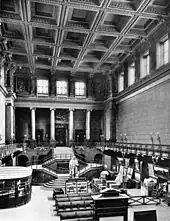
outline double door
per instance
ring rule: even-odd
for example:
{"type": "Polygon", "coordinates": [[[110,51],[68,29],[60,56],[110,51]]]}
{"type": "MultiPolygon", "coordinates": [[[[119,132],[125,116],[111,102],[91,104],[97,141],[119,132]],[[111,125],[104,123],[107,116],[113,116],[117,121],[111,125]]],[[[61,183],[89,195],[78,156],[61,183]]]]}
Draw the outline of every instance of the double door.
{"type": "Polygon", "coordinates": [[[56,145],[59,146],[66,146],[66,144],[67,136],[66,138],[67,133],[66,128],[56,128],[56,135],[55,133],[56,145]]]}

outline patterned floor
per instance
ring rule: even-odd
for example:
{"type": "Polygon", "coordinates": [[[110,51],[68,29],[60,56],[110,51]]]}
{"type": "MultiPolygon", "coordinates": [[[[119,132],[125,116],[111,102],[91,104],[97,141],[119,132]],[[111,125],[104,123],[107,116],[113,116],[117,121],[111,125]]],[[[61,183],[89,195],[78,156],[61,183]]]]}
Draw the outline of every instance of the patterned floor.
{"type": "MultiPolygon", "coordinates": [[[[33,188],[31,201],[27,204],[16,208],[6,209],[1,209],[0,212],[0,220],[5,221],[56,221],[60,221],[59,217],[55,216],[56,212],[55,211],[54,202],[52,199],[52,191],[46,191],[42,189],[42,188],[38,186],[34,186],[33,188]]],[[[149,210],[156,209],[157,215],[157,220],[162,221],[169,221],[170,219],[170,207],[168,207],[165,203],[161,203],[163,204],[157,206],[153,205],[145,206],[140,206],[130,207],[128,210],[128,221],[133,221],[134,219],[133,220],[134,211],[149,210]]],[[[124,219],[121,217],[116,217],[114,218],[103,218],[100,220],[105,221],[120,221],[124,219]]],[[[135,195],[137,194],[136,191],[141,191],[139,190],[135,190],[135,195]]]]}

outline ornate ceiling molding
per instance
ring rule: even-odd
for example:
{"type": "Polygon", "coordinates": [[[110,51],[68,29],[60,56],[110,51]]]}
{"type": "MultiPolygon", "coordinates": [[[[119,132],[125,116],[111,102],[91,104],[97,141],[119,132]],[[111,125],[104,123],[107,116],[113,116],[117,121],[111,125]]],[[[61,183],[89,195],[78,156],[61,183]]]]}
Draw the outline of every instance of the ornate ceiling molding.
{"type": "Polygon", "coordinates": [[[1,19],[1,33],[0,40],[7,39],[10,46],[8,49],[3,49],[8,53],[12,53],[18,60],[18,65],[30,67],[32,72],[35,73],[37,68],[43,69],[71,71],[81,72],[85,70],[90,73],[108,69],[113,64],[114,68],[116,61],[122,61],[128,56],[128,52],[135,50],[138,44],[139,40],[149,37],[160,24],[164,24],[169,30],[169,25],[167,21],[168,17],[168,6],[161,3],[159,7],[159,2],[155,2],[151,0],[142,0],[136,4],[132,1],[125,0],[123,1],[101,0],[18,0],[20,1],[11,0],[11,5],[3,4],[0,17],[1,19]],[[93,58],[86,56],[87,52],[92,53],[98,51],[93,58]],[[77,50],[76,57],[72,56],[73,50],[77,50]],[[117,58],[111,58],[113,52],[117,58]],[[68,54],[63,54],[63,50],[68,52],[68,54]],[[35,57],[38,57],[38,65],[35,58],[35,57]],[[15,7],[11,6],[13,1],[15,7]],[[52,59],[52,63],[48,62],[52,59]]]}

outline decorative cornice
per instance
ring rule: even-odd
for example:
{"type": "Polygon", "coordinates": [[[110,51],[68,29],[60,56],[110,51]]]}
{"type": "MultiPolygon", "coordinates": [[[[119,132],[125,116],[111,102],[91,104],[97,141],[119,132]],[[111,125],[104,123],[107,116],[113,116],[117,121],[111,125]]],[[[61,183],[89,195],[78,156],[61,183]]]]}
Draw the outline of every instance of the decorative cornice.
{"type": "Polygon", "coordinates": [[[118,2],[111,1],[110,5],[108,6],[111,8],[117,8],[124,9],[128,10],[128,9],[133,11],[134,9],[133,8],[133,4],[132,3],[128,3],[118,2]]]}
{"type": "Polygon", "coordinates": [[[145,11],[145,13],[153,13],[159,15],[167,15],[166,8],[167,7],[163,8],[159,7],[149,6],[145,11]]]}
{"type": "MultiPolygon", "coordinates": [[[[139,4],[135,5],[131,2],[124,2],[107,0],[34,0],[22,1],[18,4],[19,8],[15,4],[15,12],[1,11],[2,19],[1,17],[2,25],[2,35],[0,39],[7,37],[8,40],[22,42],[26,45],[25,49],[29,63],[28,65],[33,73],[36,68],[65,70],[82,71],[86,69],[79,66],[83,59],[87,49],[92,49],[106,52],[95,67],[95,69],[87,67],[87,72],[99,71],[109,60],[110,55],[112,51],[119,47],[122,41],[127,38],[137,39],[141,36],[148,37],[150,33],[157,25],[160,16],[165,21],[168,17],[166,10],[168,5],[158,7],[150,0],[142,0],[139,4]],[[53,54],[49,56],[54,57],[52,66],[44,65],[37,65],[33,58],[34,49],[37,45],[53,47],[53,54]],[[67,43],[67,34],[71,32],[84,33],[86,37],[81,42],[82,46],[69,43],[67,43]],[[42,15],[44,12],[44,16],[40,16],[36,11],[35,6],[31,2],[50,5],[53,7],[53,12],[51,13],[51,17],[42,10],[42,15]],[[122,15],[124,19],[116,22],[116,26],[120,28],[118,32],[115,26],[105,25],[104,21],[109,14],[112,14],[116,16],[122,15]],[[88,11],[88,18],[83,22],[76,20],[72,17],[73,9],[79,9],[88,11]],[[71,48],[80,50],[79,56],[76,58],[61,56],[60,52],[62,48],[71,48]],[[142,27],[134,28],[136,23],[140,18],[144,18],[154,20],[150,26],[146,28],[142,27]],[[93,42],[99,36],[104,36],[104,41],[108,42],[106,36],[112,36],[113,38],[109,44],[110,45],[97,45],[93,42]],[[63,66],[65,67],[58,66],[58,60],[59,58],[63,60],[68,60],[70,61],[75,60],[74,66],[63,66]],[[36,28],[49,29],[49,34],[51,37],[52,41],[48,40],[45,35],[40,30],[40,36],[36,32],[36,28]],[[16,33],[13,29],[5,28],[3,23],[11,24],[15,27],[17,24],[16,33]]],[[[134,49],[130,47],[122,48],[122,53],[134,49]]],[[[19,50],[15,52],[16,48],[13,53],[17,55],[25,56],[19,50]]],[[[90,60],[89,58],[88,62],[95,62],[95,60],[90,60]]],[[[10,48],[9,51],[13,51],[10,48]]]]}
{"type": "Polygon", "coordinates": [[[94,109],[101,110],[104,108],[103,103],[103,102],[94,101],[90,99],[79,99],[73,98],[72,100],[70,97],[68,101],[68,99],[56,98],[47,98],[45,99],[43,98],[30,97],[26,98],[28,97],[21,98],[23,97],[18,97],[15,102],[15,107],[25,107],[30,108],[30,103],[32,107],[39,108],[49,108],[67,109],[71,108],[76,109],[94,109]]]}
{"type": "Polygon", "coordinates": [[[130,98],[151,88],[168,80],[169,82],[170,78],[169,74],[170,68],[170,63],[167,65],[156,70],[154,75],[149,75],[135,83],[134,84],[123,91],[119,93],[116,97],[116,102],[119,103],[130,98]]]}

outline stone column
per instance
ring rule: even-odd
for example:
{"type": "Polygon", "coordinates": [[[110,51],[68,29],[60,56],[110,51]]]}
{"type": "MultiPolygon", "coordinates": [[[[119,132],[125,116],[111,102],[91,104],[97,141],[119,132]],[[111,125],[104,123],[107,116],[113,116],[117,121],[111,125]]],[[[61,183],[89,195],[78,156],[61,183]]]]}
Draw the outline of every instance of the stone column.
{"type": "Polygon", "coordinates": [[[71,143],[73,140],[73,129],[74,115],[74,109],[70,109],[69,112],[69,142],[71,143]]]}
{"type": "Polygon", "coordinates": [[[107,103],[104,111],[105,121],[105,138],[106,140],[110,140],[111,138],[111,122],[112,108],[112,104],[111,101],[108,105],[107,103]]]}
{"type": "Polygon", "coordinates": [[[15,106],[13,106],[13,137],[12,138],[14,142],[16,138],[15,136],[16,132],[15,128],[16,128],[15,120],[16,122],[15,113],[15,106]]]}
{"type": "Polygon", "coordinates": [[[14,113],[15,115],[14,110],[14,101],[16,98],[14,94],[10,94],[12,95],[7,96],[6,101],[6,120],[5,118],[6,126],[6,132],[5,130],[6,138],[6,142],[10,143],[12,142],[15,135],[14,132],[14,113]]]}
{"type": "Polygon", "coordinates": [[[90,116],[91,110],[87,110],[86,113],[86,140],[90,140],[90,116]]]}
{"type": "Polygon", "coordinates": [[[8,103],[6,107],[6,141],[9,143],[11,143],[13,139],[14,133],[14,111],[12,103],[8,103]]]}
{"type": "Polygon", "coordinates": [[[55,110],[53,107],[51,110],[50,108],[51,114],[50,120],[51,124],[50,127],[51,125],[51,131],[50,129],[51,135],[50,139],[54,141],[55,139],[55,110]]]}
{"type": "Polygon", "coordinates": [[[4,69],[5,57],[4,56],[0,56],[0,83],[3,87],[4,85],[4,69]]]}
{"type": "Polygon", "coordinates": [[[31,129],[32,135],[32,140],[35,140],[35,112],[36,108],[30,108],[31,110],[31,127],[32,131],[31,129]]]}

